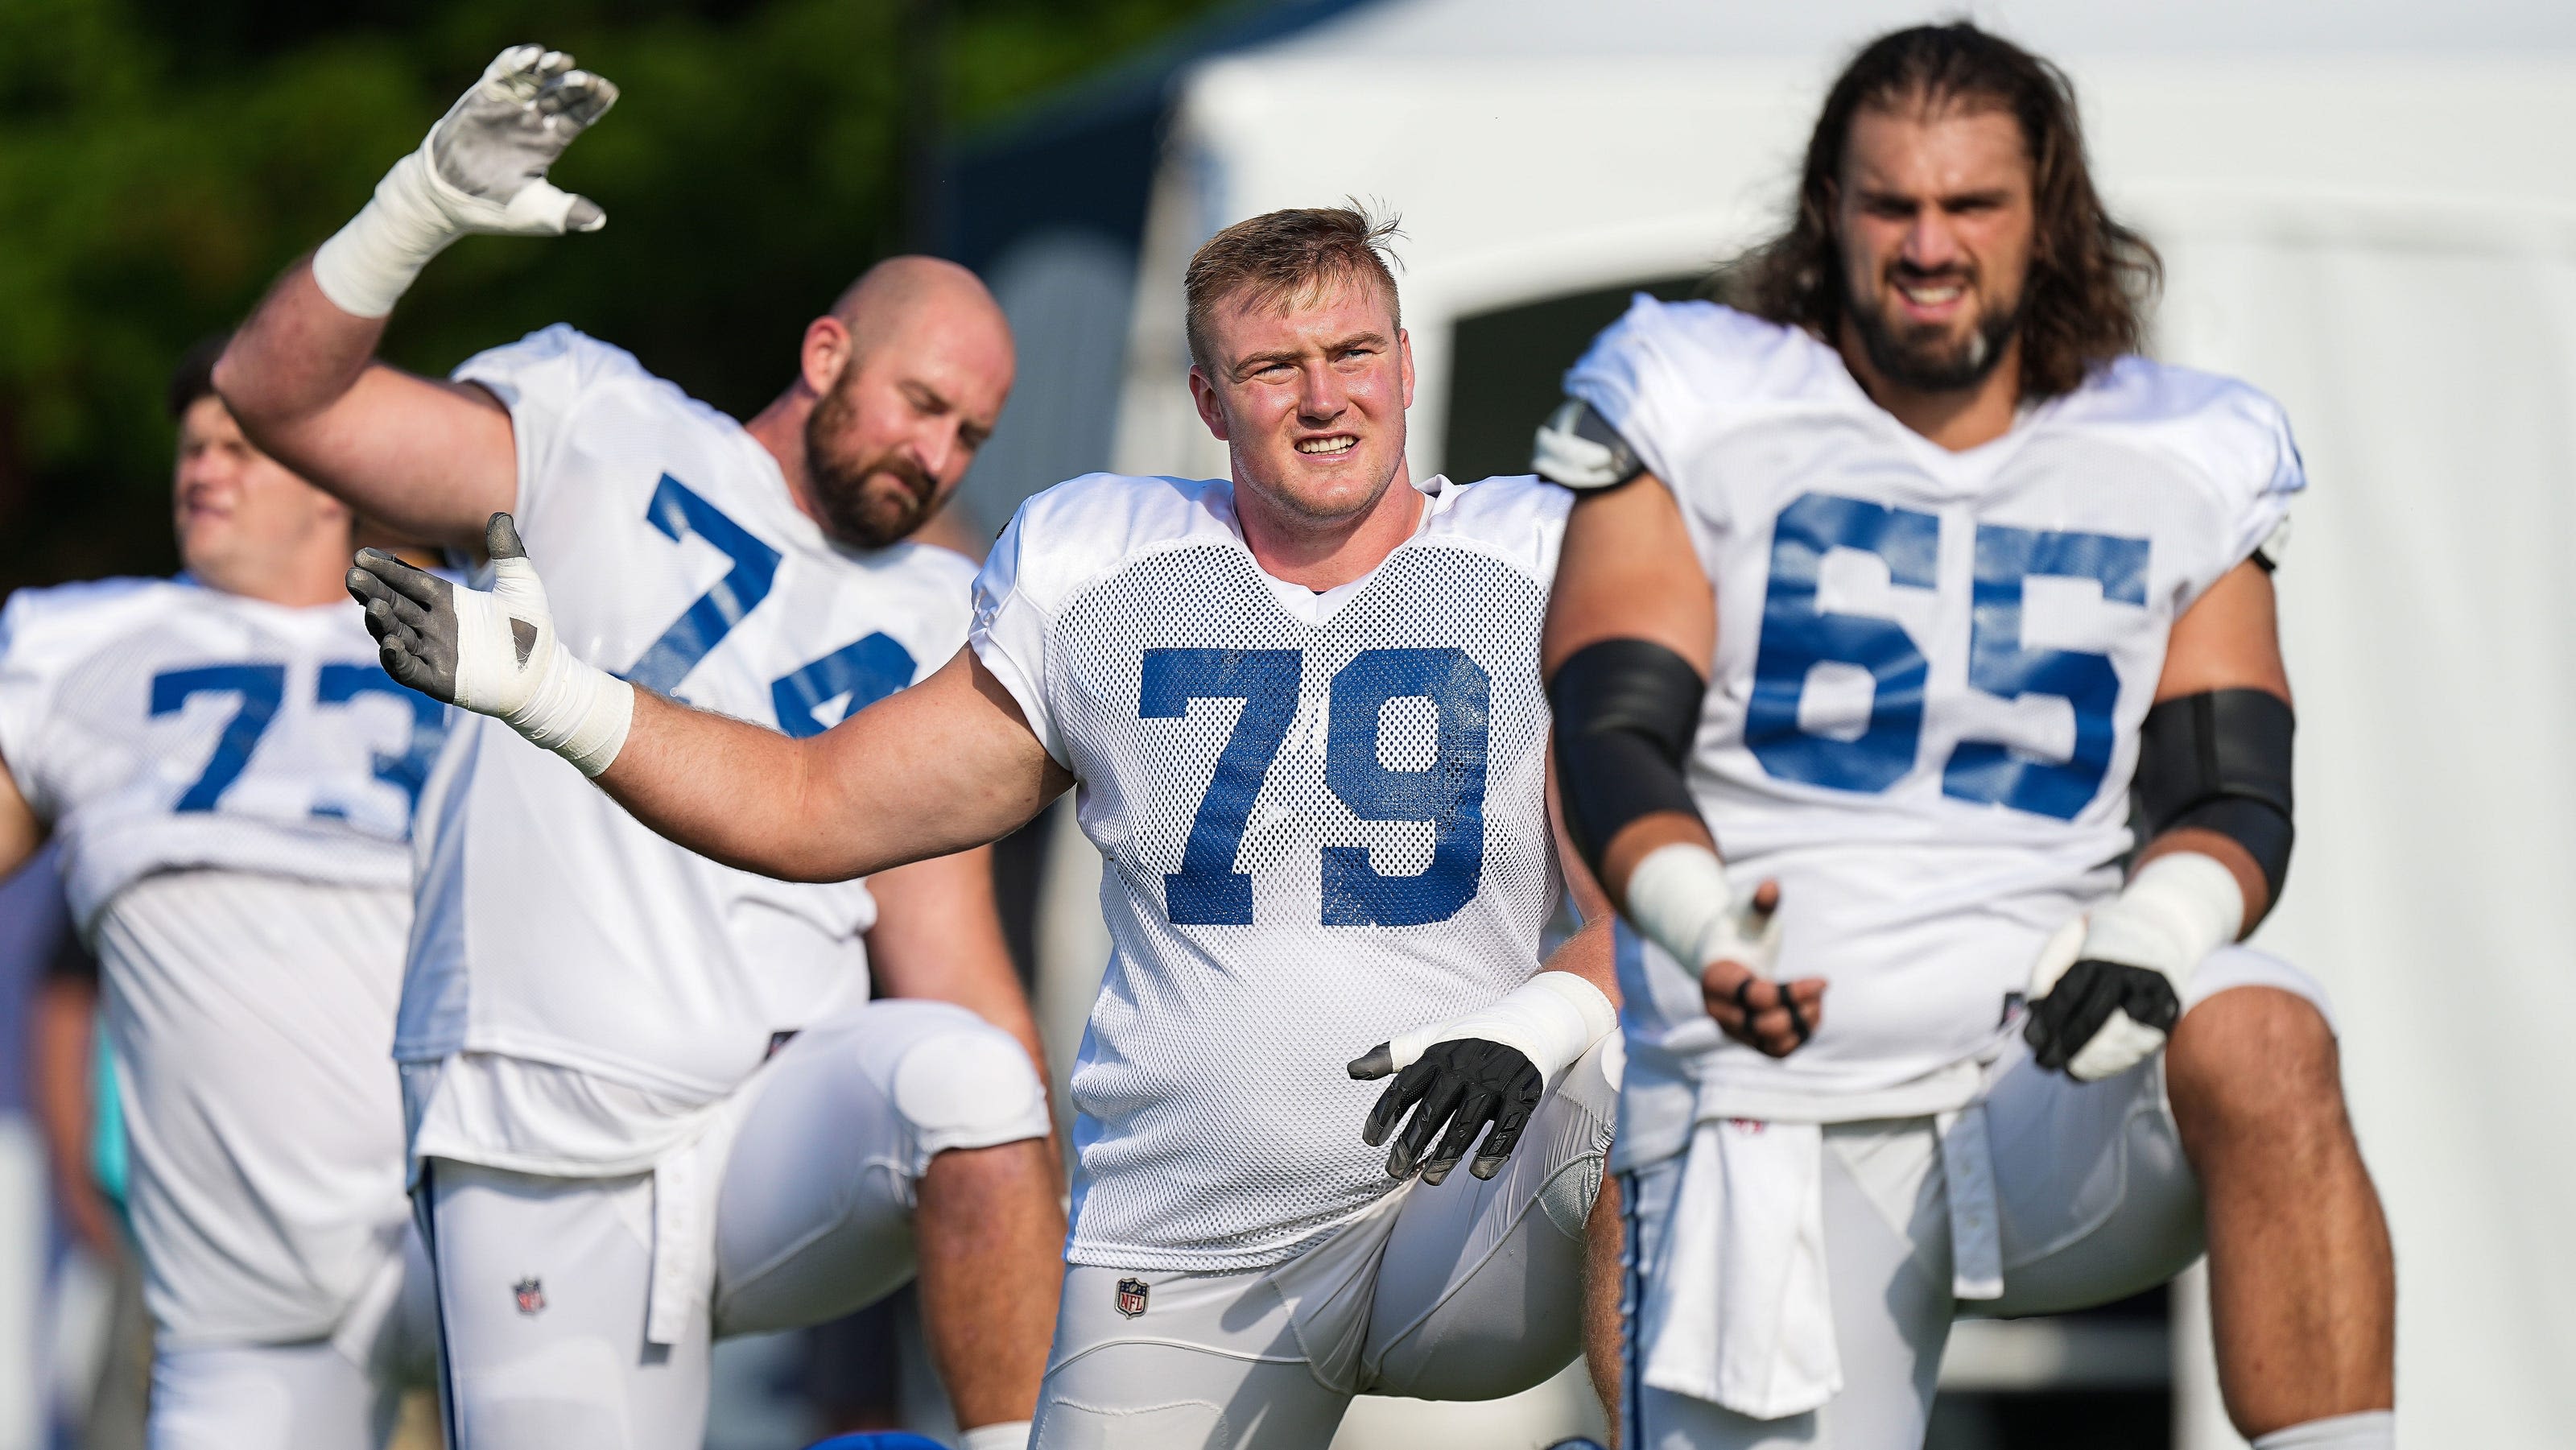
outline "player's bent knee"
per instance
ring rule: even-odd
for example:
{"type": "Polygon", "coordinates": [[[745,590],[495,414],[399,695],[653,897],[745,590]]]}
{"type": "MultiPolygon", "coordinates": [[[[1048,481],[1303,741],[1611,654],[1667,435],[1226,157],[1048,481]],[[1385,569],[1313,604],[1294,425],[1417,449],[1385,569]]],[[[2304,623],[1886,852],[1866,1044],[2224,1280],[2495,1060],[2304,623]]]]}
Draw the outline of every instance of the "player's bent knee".
{"type": "Polygon", "coordinates": [[[1026,1052],[1009,1035],[981,1023],[923,1037],[907,1049],[891,1073],[890,1095],[915,1140],[915,1172],[921,1171],[936,1154],[953,1149],[973,1149],[1046,1136],[1050,1130],[1045,1088],[1026,1052]]]}
{"type": "Polygon", "coordinates": [[[2289,988],[2251,984],[2212,995],[2195,1006],[2178,1026],[2167,1053],[2168,1097],[2186,1129],[2221,1126],[2248,1128],[2312,1118],[2341,1122],[2344,1114],[2336,1036],[2320,1004],[2289,988]]]}

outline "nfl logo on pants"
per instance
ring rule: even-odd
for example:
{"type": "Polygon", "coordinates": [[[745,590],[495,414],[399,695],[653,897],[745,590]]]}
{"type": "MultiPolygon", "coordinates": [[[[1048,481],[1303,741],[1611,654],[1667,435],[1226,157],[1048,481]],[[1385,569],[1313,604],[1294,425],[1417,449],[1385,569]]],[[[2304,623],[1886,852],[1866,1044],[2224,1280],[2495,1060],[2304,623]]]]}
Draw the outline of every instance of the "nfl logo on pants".
{"type": "Polygon", "coordinates": [[[1130,1277],[1119,1280],[1116,1287],[1116,1308],[1121,1315],[1132,1319],[1141,1316],[1147,1308],[1149,1285],[1141,1279],[1130,1277]]]}

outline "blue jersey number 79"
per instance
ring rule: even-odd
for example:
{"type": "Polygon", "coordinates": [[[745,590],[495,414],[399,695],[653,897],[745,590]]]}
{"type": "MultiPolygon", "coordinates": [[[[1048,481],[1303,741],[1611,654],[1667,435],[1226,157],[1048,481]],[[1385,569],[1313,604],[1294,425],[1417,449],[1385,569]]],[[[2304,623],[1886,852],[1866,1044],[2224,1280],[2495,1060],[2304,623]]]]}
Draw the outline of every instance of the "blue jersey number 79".
{"type": "MultiPolygon", "coordinates": [[[[1337,672],[1331,683],[1325,766],[1328,787],[1361,820],[1426,822],[1433,826],[1432,862],[1418,874],[1389,876],[1376,871],[1366,846],[1322,846],[1320,921],[1329,926],[1417,926],[1447,920],[1477,894],[1483,865],[1490,680],[1482,666],[1456,647],[1365,650],[1337,672]],[[1428,699],[1437,715],[1435,759],[1417,770],[1389,769],[1378,752],[1383,709],[1391,700],[1428,699]]],[[[1297,712],[1303,653],[1293,650],[1152,649],[1143,655],[1139,708],[1141,718],[1185,717],[1192,700],[1238,699],[1244,702],[1191,823],[1179,871],[1166,875],[1166,915],[1177,925],[1250,925],[1253,921],[1253,881],[1235,866],[1253,806],[1297,712]]]]}

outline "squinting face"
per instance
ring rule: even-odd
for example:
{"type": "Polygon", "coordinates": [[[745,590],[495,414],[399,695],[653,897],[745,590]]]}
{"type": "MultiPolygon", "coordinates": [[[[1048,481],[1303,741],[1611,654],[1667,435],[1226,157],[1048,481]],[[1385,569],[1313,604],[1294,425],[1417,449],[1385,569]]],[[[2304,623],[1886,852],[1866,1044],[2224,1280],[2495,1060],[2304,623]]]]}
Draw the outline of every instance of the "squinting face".
{"type": "Polygon", "coordinates": [[[912,533],[946,501],[991,432],[1012,383],[1013,359],[1007,335],[985,319],[943,318],[936,309],[920,309],[867,354],[851,358],[834,387],[815,404],[806,424],[806,468],[827,531],[843,543],[865,548],[885,547],[912,533]]]}
{"type": "Polygon", "coordinates": [[[1365,515],[1398,476],[1404,462],[1405,414],[1415,381],[1408,341],[1396,322],[1389,297],[1368,281],[1343,278],[1284,309],[1234,299],[1220,300],[1210,316],[1208,361],[1191,369],[1190,384],[1201,416],[1216,437],[1228,443],[1236,484],[1252,488],[1292,515],[1325,525],[1365,515]]]}
{"type": "Polygon", "coordinates": [[[220,400],[209,395],[193,402],[181,418],[174,481],[174,514],[180,554],[186,568],[201,579],[223,586],[246,570],[261,569],[301,547],[318,531],[333,531],[345,543],[352,523],[345,507],[249,444],[220,400]]]}
{"type": "Polygon", "coordinates": [[[1835,226],[1843,261],[1848,316],[1877,372],[1898,385],[1929,392],[1969,389],[1982,382],[2000,360],[2018,325],[2035,234],[2032,168],[2017,121],[2004,109],[1946,104],[1934,109],[1865,107],[1855,114],[1835,198],[1835,226]]]}

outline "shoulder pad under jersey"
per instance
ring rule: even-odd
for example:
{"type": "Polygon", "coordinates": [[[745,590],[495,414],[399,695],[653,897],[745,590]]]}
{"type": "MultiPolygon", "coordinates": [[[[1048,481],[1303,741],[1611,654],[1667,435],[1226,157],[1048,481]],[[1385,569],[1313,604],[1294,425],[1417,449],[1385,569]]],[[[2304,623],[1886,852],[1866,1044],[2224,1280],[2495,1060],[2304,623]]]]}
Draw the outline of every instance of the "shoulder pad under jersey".
{"type": "Polygon", "coordinates": [[[1600,490],[1626,483],[1644,471],[1644,462],[1624,437],[1586,401],[1568,398],[1551,414],[1536,433],[1532,471],[1553,482],[1578,491],[1600,490]]]}

